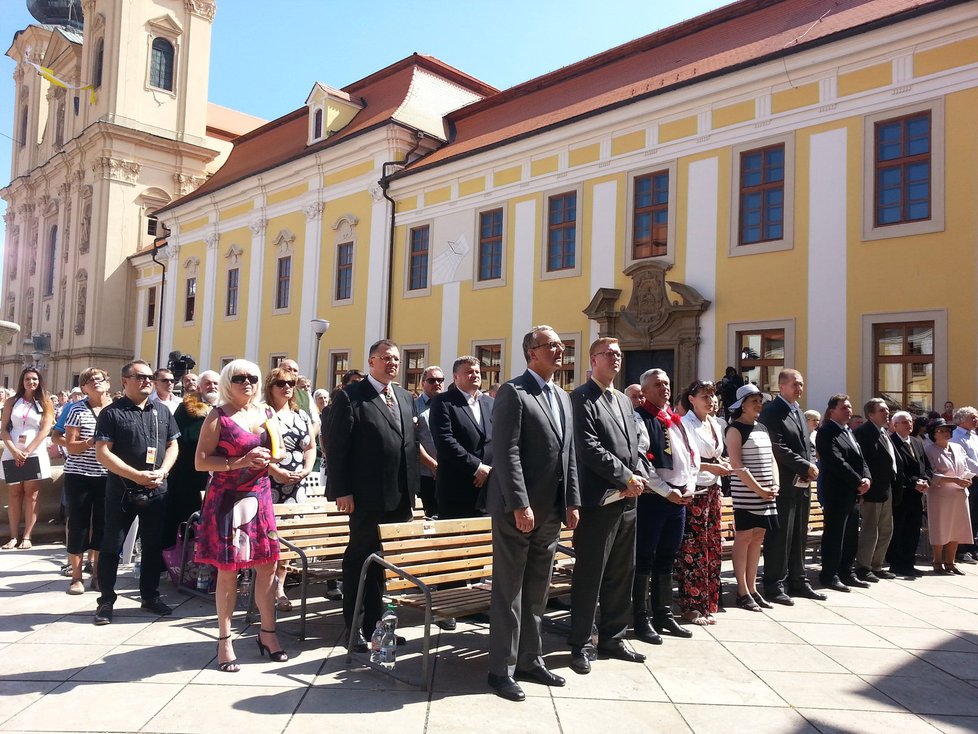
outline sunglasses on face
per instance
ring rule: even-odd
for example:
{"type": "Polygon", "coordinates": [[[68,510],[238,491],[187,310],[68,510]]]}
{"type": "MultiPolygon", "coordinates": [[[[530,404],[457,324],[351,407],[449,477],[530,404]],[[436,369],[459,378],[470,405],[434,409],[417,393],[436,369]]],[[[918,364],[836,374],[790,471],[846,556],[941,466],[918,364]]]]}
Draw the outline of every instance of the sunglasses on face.
{"type": "Polygon", "coordinates": [[[175,380],[174,378],[158,378],[157,381],[159,382],[172,384],[176,381],[175,380]]]}
{"type": "Polygon", "coordinates": [[[258,376],[246,374],[236,374],[238,375],[233,375],[230,379],[231,382],[235,384],[243,384],[247,382],[253,385],[257,384],[259,380],[258,376]]]}
{"type": "Polygon", "coordinates": [[[445,380],[445,377],[439,378],[434,377],[426,378],[426,382],[430,384],[443,384],[445,380]]]}
{"type": "Polygon", "coordinates": [[[296,381],[291,381],[279,379],[272,382],[272,385],[277,388],[294,388],[296,385],[296,381]]]}
{"type": "Polygon", "coordinates": [[[139,381],[146,382],[154,380],[152,374],[133,373],[127,376],[129,379],[133,379],[139,381]]]}

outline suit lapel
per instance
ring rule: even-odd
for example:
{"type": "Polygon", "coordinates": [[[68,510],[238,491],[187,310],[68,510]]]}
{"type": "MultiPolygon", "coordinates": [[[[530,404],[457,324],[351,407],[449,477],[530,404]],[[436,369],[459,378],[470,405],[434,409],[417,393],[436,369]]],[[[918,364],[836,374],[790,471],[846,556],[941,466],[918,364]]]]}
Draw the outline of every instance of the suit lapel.
{"type": "MultiPolygon", "coordinates": [[[[625,436],[628,440],[628,435],[625,427],[622,421],[624,414],[620,415],[616,415],[612,406],[605,401],[603,391],[596,383],[592,383],[596,392],[596,401],[600,410],[604,412],[625,436]]],[[[617,393],[613,393],[613,398],[620,407],[620,401],[617,393]]]]}
{"type": "MultiPolygon", "coordinates": [[[[399,434],[403,434],[402,426],[398,425],[387,406],[387,404],[382,395],[375,390],[371,384],[370,386],[375,395],[370,401],[388,422],[399,434]]],[[[395,389],[394,394],[396,403],[400,408],[402,419],[404,418],[404,407],[395,389]]]]}
{"type": "MultiPolygon", "coordinates": [[[[524,388],[531,392],[539,406],[545,415],[560,443],[563,447],[563,437],[560,425],[556,424],[553,412],[543,392],[542,388],[531,374],[525,372],[524,388]]],[[[553,385],[554,395],[557,401],[559,410],[564,414],[564,424],[569,425],[564,407],[559,395],[556,392],[557,388],[553,385]]]]}
{"type": "MultiPolygon", "coordinates": [[[[456,397],[457,404],[462,412],[480,435],[485,436],[485,431],[483,425],[476,421],[471,408],[468,403],[467,395],[458,388],[454,388],[458,394],[456,397]]],[[[481,401],[481,394],[479,398],[480,404],[480,411],[483,424],[485,419],[485,408],[481,401]]]]}

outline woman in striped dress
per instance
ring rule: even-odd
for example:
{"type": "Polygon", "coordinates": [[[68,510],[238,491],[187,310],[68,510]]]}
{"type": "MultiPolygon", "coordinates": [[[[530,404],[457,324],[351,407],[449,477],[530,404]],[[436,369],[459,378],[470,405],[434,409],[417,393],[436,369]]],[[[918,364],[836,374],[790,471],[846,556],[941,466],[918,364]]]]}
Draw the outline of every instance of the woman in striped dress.
{"type": "Polygon", "coordinates": [[[753,612],[772,607],[756,589],[756,579],[762,545],[767,532],[777,532],[778,520],[775,500],[779,489],[778,469],[773,453],[771,441],[766,428],[757,421],[766,396],[754,385],[748,384],[737,389],[737,401],[730,406],[732,413],[726,436],[727,448],[732,469],[731,486],[735,532],[733,551],[733,564],[738,587],[736,602],[739,607],[753,612]]]}

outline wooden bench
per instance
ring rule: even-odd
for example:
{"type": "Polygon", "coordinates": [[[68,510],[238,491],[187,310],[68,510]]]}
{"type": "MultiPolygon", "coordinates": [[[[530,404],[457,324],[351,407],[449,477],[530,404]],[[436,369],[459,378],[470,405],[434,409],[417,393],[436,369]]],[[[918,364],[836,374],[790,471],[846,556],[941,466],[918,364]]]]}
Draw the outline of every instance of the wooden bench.
{"type": "MultiPolygon", "coordinates": [[[[821,539],[824,526],[824,517],[823,510],[813,490],[811,500],[806,546],[813,549],[814,557],[818,557],[820,551],[821,539]]],[[[730,498],[724,496],[722,500],[721,523],[721,558],[725,560],[731,559],[735,529],[734,528],[734,514],[730,498]]]]}
{"type": "MultiPolygon", "coordinates": [[[[486,517],[453,520],[425,520],[379,526],[382,554],[373,554],[364,562],[355,608],[357,612],[352,626],[346,662],[352,662],[351,649],[357,632],[362,624],[362,600],[365,578],[371,564],[378,564],[385,569],[387,593],[395,604],[424,611],[421,681],[415,685],[430,691],[432,668],[430,664],[432,619],[447,619],[489,612],[491,594],[492,552],[491,519],[486,517]]],[[[569,593],[571,585],[571,549],[563,545],[549,591],[551,597],[569,593]]]]}

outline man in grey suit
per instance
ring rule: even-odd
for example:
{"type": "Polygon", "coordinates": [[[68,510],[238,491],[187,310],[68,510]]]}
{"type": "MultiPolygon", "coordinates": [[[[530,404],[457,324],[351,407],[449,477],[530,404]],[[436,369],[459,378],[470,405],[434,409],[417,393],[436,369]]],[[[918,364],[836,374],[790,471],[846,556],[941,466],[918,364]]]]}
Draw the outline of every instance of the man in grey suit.
{"type": "Polygon", "coordinates": [[[492,520],[493,567],[490,614],[489,667],[488,684],[499,696],[520,702],[526,698],[516,679],[551,686],[564,686],[565,680],[546,669],[542,654],[541,621],[545,608],[562,516],[572,530],[577,524],[580,501],[574,445],[573,418],[569,396],[551,380],[562,363],[564,346],[551,326],[535,326],[524,336],[522,344],[528,371],[501,386],[494,403],[493,424],[495,451],[487,498],[492,520]]]}
{"type": "Polygon", "coordinates": [[[622,642],[632,617],[632,587],[634,578],[636,523],[636,499],[647,487],[639,468],[638,434],[631,401],[612,387],[622,365],[622,353],[617,339],[603,336],[592,343],[589,352],[592,378],[572,392],[571,399],[574,411],[574,434],[581,494],[580,521],[574,535],[575,560],[571,601],[571,630],[568,640],[572,652],[571,669],[580,674],[589,674],[594,653],[589,643],[597,605],[600,598],[601,611],[596,654],[632,662],[645,662],[645,656],[627,649],[622,642]]]}

